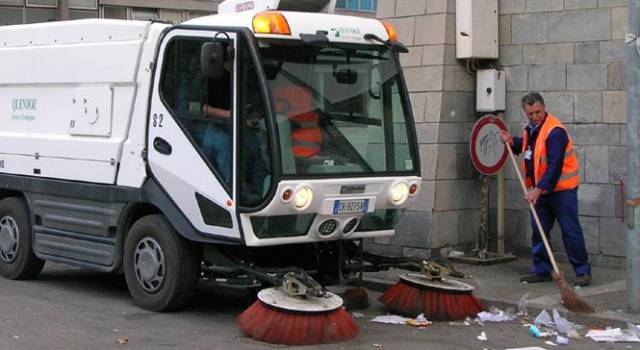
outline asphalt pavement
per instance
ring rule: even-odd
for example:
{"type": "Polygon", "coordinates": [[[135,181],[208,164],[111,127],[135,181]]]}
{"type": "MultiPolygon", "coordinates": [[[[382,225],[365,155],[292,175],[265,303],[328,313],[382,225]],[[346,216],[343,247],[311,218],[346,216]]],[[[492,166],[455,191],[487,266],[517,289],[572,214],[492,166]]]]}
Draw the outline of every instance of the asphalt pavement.
{"type": "MultiPolygon", "coordinates": [[[[138,308],[129,297],[123,276],[103,274],[64,265],[48,263],[37,279],[30,281],[11,281],[0,278],[0,349],[247,349],[271,349],[283,347],[257,342],[245,337],[235,324],[235,319],[248,305],[247,294],[241,291],[225,289],[210,283],[201,283],[198,295],[193,305],[183,311],[171,313],[153,313],[138,308]]],[[[361,333],[353,341],[345,343],[291,348],[296,349],[500,349],[524,347],[555,348],[545,343],[546,339],[534,338],[528,333],[526,325],[537,314],[539,306],[554,307],[549,302],[557,292],[555,284],[537,285],[521,285],[515,278],[527,265],[522,261],[515,263],[485,267],[460,265],[459,270],[475,276],[467,280],[477,286],[476,293],[487,305],[517,311],[517,302],[528,292],[531,301],[527,303],[528,316],[520,316],[509,322],[480,324],[473,322],[468,325],[437,322],[428,328],[421,329],[403,325],[388,325],[371,322],[372,318],[386,313],[382,305],[376,301],[379,292],[372,292],[374,301],[369,309],[354,311],[361,333]],[[483,331],[487,341],[476,339],[483,331]]],[[[622,318],[630,317],[638,320],[637,316],[616,311],[616,302],[605,300],[619,292],[618,280],[624,276],[623,272],[595,269],[594,285],[578,291],[587,295],[598,311],[595,315],[586,317],[560,311],[566,318],[583,326],[581,334],[592,328],[627,326],[622,318]],[[615,313],[615,319],[608,317],[607,311],[615,313]]],[[[602,344],[583,338],[572,340],[564,349],[617,349],[640,348],[637,344],[626,343],[602,344]]],[[[383,274],[365,276],[370,283],[378,287],[393,284],[399,271],[390,271],[383,274]]]]}

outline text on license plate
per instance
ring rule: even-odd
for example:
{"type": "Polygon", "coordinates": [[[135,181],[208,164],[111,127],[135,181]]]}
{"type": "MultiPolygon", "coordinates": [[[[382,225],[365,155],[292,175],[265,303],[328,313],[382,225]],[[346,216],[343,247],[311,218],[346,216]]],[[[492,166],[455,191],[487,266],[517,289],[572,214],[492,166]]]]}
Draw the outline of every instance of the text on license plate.
{"type": "Polygon", "coordinates": [[[336,200],[334,203],[333,214],[358,213],[366,213],[368,210],[369,199],[360,199],[356,200],[336,200]]]}

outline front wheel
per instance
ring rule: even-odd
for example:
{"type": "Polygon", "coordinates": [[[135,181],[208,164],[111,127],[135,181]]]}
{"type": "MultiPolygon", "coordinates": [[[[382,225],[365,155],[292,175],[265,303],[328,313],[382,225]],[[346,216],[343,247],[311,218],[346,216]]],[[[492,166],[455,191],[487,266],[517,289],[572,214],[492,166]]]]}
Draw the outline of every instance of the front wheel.
{"type": "Polygon", "coordinates": [[[169,311],[179,309],[188,303],[196,292],[200,266],[200,255],[197,247],[180,236],[163,215],[151,215],[140,219],[131,228],[125,242],[124,271],[129,291],[136,304],[145,309],[153,311],[169,311]]]}
{"type": "Polygon", "coordinates": [[[33,252],[32,241],[32,233],[29,218],[29,212],[24,201],[19,198],[11,197],[0,200],[0,275],[6,278],[15,280],[30,279],[35,277],[42,269],[44,265],[44,261],[36,257],[33,252]]]}

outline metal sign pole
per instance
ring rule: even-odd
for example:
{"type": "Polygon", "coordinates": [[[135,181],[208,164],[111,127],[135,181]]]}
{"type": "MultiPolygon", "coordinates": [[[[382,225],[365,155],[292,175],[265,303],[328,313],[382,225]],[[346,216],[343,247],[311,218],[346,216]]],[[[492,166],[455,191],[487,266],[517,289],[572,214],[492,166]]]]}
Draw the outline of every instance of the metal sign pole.
{"type": "Polygon", "coordinates": [[[478,243],[477,249],[463,256],[449,257],[451,261],[466,263],[485,265],[512,261],[518,259],[513,255],[509,254],[505,255],[504,214],[504,178],[502,170],[507,158],[506,148],[499,135],[501,130],[506,130],[504,123],[501,119],[491,115],[486,115],[478,120],[474,126],[470,140],[470,148],[471,160],[475,168],[482,174],[481,185],[481,218],[478,243]],[[488,238],[489,224],[489,192],[490,176],[498,173],[498,199],[497,234],[498,238],[497,247],[498,253],[489,252],[488,238]]]}
{"type": "Polygon", "coordinates": [[[505,215],[504,217],[505,209],[504,173],[504,169],[501,169],[498,174],[497,179],[497,215],[496,219],[497,237],[497,252],[500,256],[505,254],[505,236],[504,225],[505,215]]]}
{"type": "MultiPolygon", "coordinates": [[[[497,252],[500,256],[505,254],[505,233],[504,229],[505,219],[505,204],[504,171],[504,167],[497,173],[497,215],[496,219],[497,239],[497,252]]],[[[497,117],[503,120],[503,113],[499,113],[497,117]]]]}

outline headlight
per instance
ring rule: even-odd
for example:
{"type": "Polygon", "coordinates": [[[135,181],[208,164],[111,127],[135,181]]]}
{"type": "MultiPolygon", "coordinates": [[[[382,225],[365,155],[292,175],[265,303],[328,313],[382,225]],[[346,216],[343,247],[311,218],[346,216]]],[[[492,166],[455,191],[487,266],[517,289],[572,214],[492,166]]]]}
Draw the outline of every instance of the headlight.
{"type": "Polygon", "coordinates": [[[301,210],[307,208],[310,204],[313,198],[313,194],[312,190],[308,187],[303,187],[297,191],[293,199],[293,202],[296,208],[297,209],[301,210]]]}
{"type": "Polygon", "coordinates": [[[395,205],[400,205],[404,203],[406,201],[409,194],[409,189],[406,183],[401,182],[396,184],[391,188],[390,195],[391,202],[395,205]]]}

